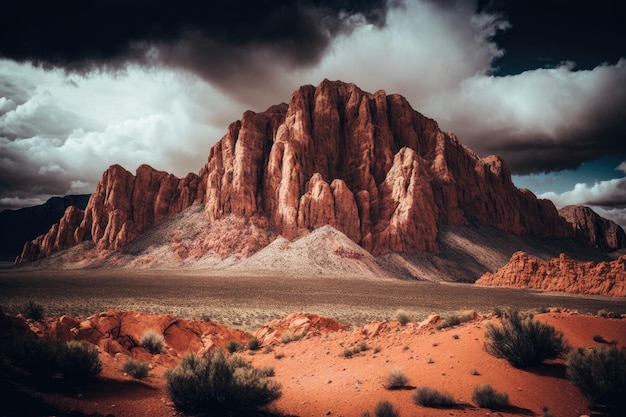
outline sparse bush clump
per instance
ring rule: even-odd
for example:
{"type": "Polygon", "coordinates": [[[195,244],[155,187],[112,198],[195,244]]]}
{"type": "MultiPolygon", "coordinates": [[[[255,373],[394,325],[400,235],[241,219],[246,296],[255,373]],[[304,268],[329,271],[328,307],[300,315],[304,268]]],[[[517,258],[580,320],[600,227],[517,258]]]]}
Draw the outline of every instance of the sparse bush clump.
{"type": "Polygon", "coordinates": [[[267,377],[271,377],[275,376],[275,370],[273,366],[269,365],[262,368],[260,368],[262,374],[267,377]]]}
{"type": "Polygon", "coordinates": [[[346,358],[350,358],[356,354],[363,352],[369,349],[366,343],[361,343],[360,345],[347,349],[344,350],[342,355],[346,358]]]}
{"type": "Polygon", "coordinates": [[[31,300],[22,307],[22,313],[26,318],[38,321],[42,320],[44,315],[44,307],[40,304],[31,300]]]}
{"type": "Polygon", "coordinates": [[[137,379],[142,379],[147,377],[150,369],[149,365],[145,362],[133,360],[134,359],[130,358],[123,364],[123,370],[127,373],[133,377],[137,379]]]}
{"type": "Polygon", "coordinates": [[[375,407],[375,417],[399,417],[400,415],[399,413],[393,406],[389,401],[379,401],[375,407]]]}
{"type": "Polygon", "coordinates": [[[514,367],[521,368],[541,364],[544,360],[556,358],[562,355],[567,349],[562,333],[556,330],[551,326],[534,320],[532,314],[524,317],[517,311],[510,311],[507,319],[503,319],[501,327],[497,327],[490,323],[487,326],[487,330],[485,335],[488,340],[485,344],[485,351],[499,358],[506,358],[514,367]]]}
{"type": "Polygon", "coordinates": [[[305,332],[299,335],[297,335],[290,331],[286,331],[281,337],[281,341],[283,344],[287,344],[293,342],[293,341],[297,341],[301,339],[305,336],[305,332]]]}
{"type": "Polygon", "coordinates": [[[243,345],[238,342],[234,340],[230,340],[227,344],[227,349],[230,353],[234,353],[242,349],[243,345]]]}
{"type": "Polygon", "coordinates": [[[215,349],[206,359],[193,354],[186,354],[179,365],[166,372],[167,391],[176,408],[184,412],[193,413],[209,412],[217,414],[235,413],[245,411],[252,411],[271,402],[280,397],[281,393],[281,387],[278,383],[271,381],[264,376],[261,370],[252,367],[235,354],[229,358],[219,349],[215,349]]]}
{"type": "Polygon", "coordinates": [[[19,339],[10,340],[6,342],[5,350],[15,365],[28,373],[35,379],[41,379],[50,378],[58,369],[57,360],[60,344],[50,340],[40,339],[19,339]]]}
{"type": "Polygon", "coordinates": [[[472,401],[482,408],[487,408],[493,410],[499,410],[509,406],[509,398],[507,393],[501,393],[494,390],[492,386],[488,384],[484,384],[475,387],[473,391],[472,401]]]}
{"type": "Polygon", "coordinates": [[[385,385],[384,383],[385,388],[392,390],[395,389],[399,389],[404,387],[408,381],[408,379],[400,368],[395,368],[390,371],[386,378],[385,385]]]}
{"type": "Polygon", "coordinates": [[[436,390],[436,389],[428,387],[419,387],[413,391],[412,398],[414,403],[420,405],[427,407],[452,407],[456,406],[456,402],[450,394],[436,390]]]}
{"type": "Polygon", "coordinates": [[[445,318],[443,322],[437,326],[438,330],[451,327],[456,326],[462,323],[472,320],[473,316],[473,311],[466,311],[461,313],[452,315],[445,318]]]}
{"type": "Polygon", "coordinates": [[[411,320],[411,316],[407,311],[400,309],[396,311],[395,316],[401,326],[405,326],[411,320]]]}
{"type": "Polygon", "coordinates": [[[256,351],[256,350],[260,349],[261,344],[259,340],[257,338],[253,338],[248,342],[247,347],[248,349],[252,351],[256,351]]]}
{"type": "Polygon", "coordinates": [[[626,404],[626,358],[626,349],[613,346],[588,349],[581,349],[573,350],[567,357],[567,376],[593,404],[604,406],[616,410],[626,410],[626,404]]]}
{"type": "Polygon", "coordinates": [[[70,341],[62,345],[58,357],[59,369],[65,378],[77,382],[82,382],[95,377],[102,371],[102,364],[99,359],[97,350],[85,343],[78,341],[70,341]]]}
{"type": "Polygon", "coordinates": [[[141,346],[147,350],[152,354],[156,354],[160,353],[163,348],[164,344],[164,338],[162,334],[157,332],[154,330],[146,330],[142,335],[139,341],[140,346],[141,346]]]}

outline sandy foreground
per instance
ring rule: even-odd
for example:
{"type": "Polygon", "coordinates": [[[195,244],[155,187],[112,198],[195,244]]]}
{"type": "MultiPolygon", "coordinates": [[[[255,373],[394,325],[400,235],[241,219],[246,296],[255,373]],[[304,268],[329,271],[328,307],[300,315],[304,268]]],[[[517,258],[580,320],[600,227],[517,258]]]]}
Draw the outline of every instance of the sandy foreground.
{"type": "MultiPolygon", "coordinates": [[[[438,330],[434,324],[411,322],[402,327],[398,322],[377,322],[347,330],[324,333],[311,332],[303,339],[286,344],[274,341],[270,352],[262,347],[257,351],[246,351],[241,354],[255,366],[273,366],[275,371],[274,379],[282,384],[284,394],[268,408],[284,415],[361,417],[368,410],[372,416],[376,403],[381,400],[390,401],[400,412],[400,416],[543,416],[545,406],[554,417],[580,416],[590,413],[589,404],[576,387],[565,378],[565,366],[561,360],[527,370],[516,369],[502,359],[497,359],[483,351],[485,325],[500,320],[487,314],[455,327],[438,330]],[[498,412],[478,408],[471,400],[473,387],[480,384],[491,384],[495,389],[509,394],[511,407],[498,412]],[[450,393],[459,403],[459,407],[440,409],[423,407],[413,404],[411,397],[412,389],[419,386],[428,386],[450,393]],[[409,378],[406,389],[391,391],[384,388],[385,377],[393,368],[399,368],[409,378]],[[368,349],[349,358],[344,357],[344,350],[365,343],[368,349]]],[[[100,353],[105,368],[96,384],[79,392],[60,393],[49,390],[36,391],[18,388],[11,395],[23,396],[24,401],[45,403],[59,413],[38,415],[57,415],[74,411],[89,414],[113,415],[117,417],[166,416],[180,415],[172,406],[167,396],[163,374],[167,368],[155,358],[149,377],[141,381],[135,381],[121,370],[124,358],[100,353]]],[[[534,316],[562,331],[572,347],[592,347],[601,345],[593,340],[594,335],[601,335],[607,340],[616,340],[621,347],[626,343],[626,319],[606,318],[556,310],[534,316]]]]}

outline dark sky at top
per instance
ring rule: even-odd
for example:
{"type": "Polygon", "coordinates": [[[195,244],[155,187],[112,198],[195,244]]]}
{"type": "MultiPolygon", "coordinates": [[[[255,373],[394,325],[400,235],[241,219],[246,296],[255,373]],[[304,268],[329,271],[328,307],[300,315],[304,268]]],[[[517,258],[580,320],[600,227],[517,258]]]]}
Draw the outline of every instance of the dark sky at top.
{"type": "Polygon", "coordinates": [[[626,55],[626,16],[623,11],[623,3],[615,0],[583,1],[550,0],[507,1],[503,0],[492,0],[478,5],[478,10],[488,10],[499,11],[512,26],[507,30],[498,32],[493,40],[506,51],[506,55],[494,61],[495,75],[517,74],[526,71],[544,67],[555,67],[566,61],[575,62],[575,69],[591,69],[603,63],[613,64],[626,55]]]}
{"type": "MultiPolygon", "coordinates": [[[[536,182],[535,190],[559,192],[560,201],[611,201],[614,208],[626,200],[621,183],[600,186],[626,169],[615,170],[617,161],[626,161],[626,24],[621,1],[389,0],[260,0],[221,1],[109,0],[0,0],[0,207],[15,207],[52,195],[92,189],[103,169],[110,163],[122,163],[130,168],[144,162],[178,173],[196,171],[208,153],[206,136],[213,144],[245,109],[259,111],[285,100],[298,85],[319,83],[323,78],[350,80],[369,92],[380,89],[405,95],[416,109],[436,119],[443,130],[451,130],[482,157],[494,153],[503,156],[515,174],[536,182]],[[598,174],[572,194],[561,194],[575,185],[569,171],[594,166],[598,174]]],[[[626,225],[626,212],[619,214],[626,225]]]]}

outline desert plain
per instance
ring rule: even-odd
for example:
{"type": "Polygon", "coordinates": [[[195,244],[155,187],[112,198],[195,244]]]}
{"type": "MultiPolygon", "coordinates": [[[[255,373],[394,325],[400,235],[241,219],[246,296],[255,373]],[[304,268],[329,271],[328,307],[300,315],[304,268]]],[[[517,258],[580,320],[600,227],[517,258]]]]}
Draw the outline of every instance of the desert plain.
{"type": "MultiPolygon", "coordinates": [[[[572,347],[595,347],[603,345],[593,339],[598,335],[623,347],[626,342],[626,304],[622,298],[542,292],[523,289],[488,288],[458,283],[437,283],[385,278],[376,279],[353,276],[316,276],[269,274],[221,273],[198,270],[108,269],[44,271],[12,268],[0,270],[0,303],[6,312],[18,315],[20,306],[32,299],[44,306],[46,318],[40,323],[24,319],[32,330],[39,331],[65,314],[80,321],[109,310],[132,311],[150,316],[167,315],[192,320],[215,322],[245,332],[250,339],[262,326],[307,331],[304,338],[284,344],[278,334],[263,341],[259,350],[242,349],[238,354],[254,366],[274,368],[273,379],[282,385],[282,396],[267,408],[270,415],[359,417],[372,412],[379,401],[389,401],[402,416],[568,416],[594,415],[589,402],[566,376],[562,358],[524,371],[488,354],[484,349],[486,324],[500,322],[495,313],[510,307],[535,313],[536,319],[556,327],[572,347]],[[500,412],[481,408],[472,402],[472,390],[478,384],[490,384],[498,391],[508,393],[511,405],[500,412]],[[413,388],[427,386],[450,393],[458,404],[452,408],[429,408],[414,404],[411,398],[413,388]],[[393,369],[400,369],[409,380],[400,390],[385,389],[385,378],[393,369]],[[338,330],[317,326],[308,319],[322,315],[346,326],[338,330]],[[471,320],[455,326],[438,329],[448,316],[471,314],[471,320]],[[396,319],[396,311],[403,310],[412,318],[403,326],[396,319]],[[359,345],[366,349],[351,356],[344,353],[359,345]]],[[[126,356],[99,350],[104,370],[94,383],[69,391],[21,386],[18,378],[9,374],[3,384],[12,401],[6,403],[3,415],[17,415],[15,402],[24,404],[24,415],[113,416],[182,416],[167,396],[164,373],[180,360],[181,353],[140,357],[152,366],[148,377],[137,381],[122,370],[126,356]]]]}

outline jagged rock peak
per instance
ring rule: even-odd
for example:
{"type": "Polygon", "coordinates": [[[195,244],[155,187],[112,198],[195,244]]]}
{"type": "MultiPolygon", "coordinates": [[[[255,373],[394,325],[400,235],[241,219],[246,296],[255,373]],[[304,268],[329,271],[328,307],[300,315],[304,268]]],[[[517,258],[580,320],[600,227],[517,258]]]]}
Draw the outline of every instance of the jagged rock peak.
{"type": "Polygon", "coordinates": [[[199,177],[192,173],[181,179],[162,171],[158,171],[147,165],[138,166],[135,175],[118,165],[112,165],[103,174],[84,211],[70,206],[59,223],[54,225],[47,233],[25,244],[23,251],[16,263],[38,259],[86,240],[93,240],[99,250],[120,250],[129,242],[142,234],[148,229],[173,214],[177,213],[190,206],[198,198],[198,191],[202,189],[199,177]]]}
{"type": "Polygon", "coordinates": [[[626,234],[622,228],[615,223],[600,216],[589,207],[569,205],[560,209],[559,214],[567,220],[572,226],[577,237],[595,247],[605,250],[614,250],[626,247],[626,234]]]}
{"type": "MultiPolygon", "coordinates": [[[[307,84],[294,92],[289,103],[272,106],[264,112],[244,112],[242,119],[231,124],[222,139],[211,149],[207,163],[198,175],[190,174],[182,180],[142,165],[134,176],[119,166],[113,166],[105,172],[85,211],[82,219],[65,246],[91,238],[100,250],[118,250],[154,225],[196,202],[203,203],[209,224],[229,216],[243,218],[263,218],[273,233],[291,240],[324,225],[332,226],[375,255],[391,252],[439,251],[438,230],[443,225],[486,224],[505,232],[551,237],[572,237],[573,230],[548,200],[538,200],[530,191],[517,189],[511,181],[509,169],[501,158],[492,156],[481,159],[449,132],[442,132],[435,121],[415,111],[403,96],[382,92],[368,93],[349,83],[325,80],[316,87],[307,84]]],[[[42,239],[29,243],[21,260],[29,260],[53,251],[42,239]]],[[[62,249],[61,243],[53,250],[62,249]]]]}

